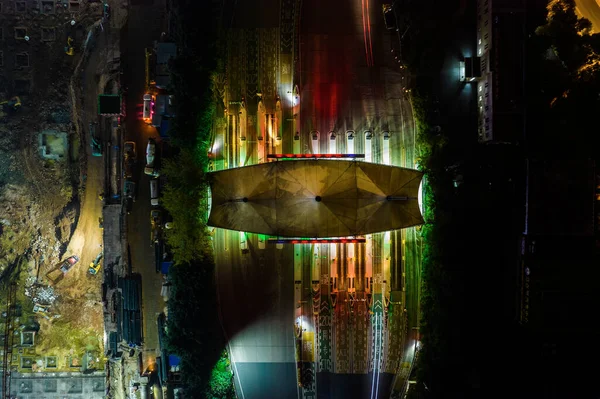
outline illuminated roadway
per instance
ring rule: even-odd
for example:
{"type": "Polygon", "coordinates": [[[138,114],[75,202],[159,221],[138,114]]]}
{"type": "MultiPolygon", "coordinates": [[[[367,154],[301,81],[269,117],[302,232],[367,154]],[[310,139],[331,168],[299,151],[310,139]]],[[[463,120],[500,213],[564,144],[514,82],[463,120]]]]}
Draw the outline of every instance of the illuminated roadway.
{"type": "Polygon", "coordinates": [[[294,354],[293,325],[293,270],[290,266],[293,262],[291,247],[287,246],[280,250],[273,245],[266,245],[264,249],[259,249],[257,235],[247,234],[249,252],[242,255],[240,247],[240,233],[222,229],[216,229],[214,235],[214,245],[220,306],[225,330],[228,337],[238,398],[292,398],[297,396],[296,369],[294,354]]]}
{"type": "MultiPolygon", "coordinates": [[[[294,151],[320,153],[346,152],[365,153],[366,161],[415,168],[415,126],[407,93],[403,90],[405,79],[393,54],[397,38],[395,31],[383,28],[382,1],[349,1],[341,8],[338,3],[304,0],[300,28],[300,72],[297,80],[300,100],[298,130],[301,134],[294,151]],[[384,132],[389,132],[389,140],[384,140],[384,132]],[[353,134],[354,140],[348,140],[349,132],[353,134]],[[366,139],[368,131],[372,139],[366,139]]],[[[416,327],[419,304],[417,287],[420,276],[415,266],[417,237],[415,228],[387,235],[374,233],[357,257],[357,244],[344,249],[338,245],[335,251],[339,257],[331,274],[336,275],[337,289],[333,322],[337,328],[329,343],[333,347],[335,361],[329,366],[319,365],[317,381],[318,397],[372,398],[389,396],[394,373],[409,341],[404,339],[405,324],[404,311],[406,306],[410,328],[416,327]],[[367,291],[371,291],[370,339],[366,342],[360,339],[359,321],[364,320],[359,307],[367,291]],[[358,282],[363,277],[372,278],[373,284],[361,292],[358,282]],[[382,329],[385,304],[391,305],[386,329],[382,329]],[[365,264],[364,269],[356,269],[356,261],[365,264]],[[404,298],[403,287],[410,291],[408,298],[404,298]],[[349,277],[353,286],[348,288],[349,277]],[[404,257],[406,268],[402,269],[404,257]]]]}
{"type": "MultiPolygon", "coordinates": [[[[241,399],[298,398],[298,390],[294,340],[294,303],[293,250],[291,246],[278,247],[273,244],[259,245],[258,236],[215,228],[213,239],[216,265],[216,276],[222,322],[228,339],[237,397],[241,399]],[[242,241],[246,242],[248,253],[242,253],[242,241]]],[[[226,112],[219,106],[218,111],[224,123],[216,127],[212,148],[215,170],[259,162],[259,151],[271,152],[277,141],[274,130],[267,131],[267,115],[277,115],[278,81],[285,77],[281,69],[286,69],[291,83],[291,48],[289,44],[293,34],[289,29],[291,22],[281,10],[294,7],[291,0],[281,8],[278,0],[265,0],[257,2],[232,2],[223,20],[228,31],[227,74],[220,82],[226,112]],[[287,29],[278,29],[284,25],[287,29]]]]}
{"type": "MultiPolygon", "coordinates": [[[[218,289],[224,327],[230,343],[236,391],[239,398],[338,398],[389,398],[395,371],[400,363],[408,370],[412,356],[409,350],[418,318],[419,292],[420,241],[414,227],[403,231],[369,236],[366,244],[284,245],[281,250],[268,243],[260,250],[257,235],[215,229],[214,237],[218,289]],[[301,329],[315,333],[317,351],[308,367],[318,371],[316,383],[298,388],[293,324],[299,321],[301,329]],[[334,293],[335,304],[328,305],[329,293],[334,293]],[[384,322],[385,304],[392,315],[384,322]],[[242,255],[244,236],[249,253],[242,255]],[[314,324],[318,320],[320,329],[319,336],[314,324]]],[[[402,73],[392,51],[397,40],[396,33],[383,27],[382,1],[348,1],[345,7],[316,0],[303,0],[296,68],[286,34],[286,10],[294,10],[294,1],[263,0],[258,7],[237,2],[233,8],[228,43],[227,76],[220,79],[226,112],[215,130],[212,150],[215,170],[266,161],[265,154],[277,152],[314,153],[343,152],[366,153],[365,161],[415,168],[415,124],[402,73]],[[348,140],[347,131],[354,131],[354,140],[348,140]],[[312,131],[318,131],[318,140],[312,140],[312,131]],[[372,140],[366,140],[366,132],[371,132],[372,140]],[[383,140],[384,132],[389,132],[389,140],[383,140]],[[293,140],[297,131],[300,140],[293,140]]]]}

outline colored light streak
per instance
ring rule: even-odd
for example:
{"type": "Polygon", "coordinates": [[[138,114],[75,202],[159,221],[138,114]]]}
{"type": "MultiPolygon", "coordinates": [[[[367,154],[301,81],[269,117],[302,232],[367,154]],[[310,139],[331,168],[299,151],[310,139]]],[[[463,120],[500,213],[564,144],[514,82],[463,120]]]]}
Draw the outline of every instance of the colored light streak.
{"type": "Polygon", "coordinates": [[[332,158],[334,159],[339,158],[355,158],[360,159],[364,158],[364,154],[343,154],[338,153],[334,154],[268,154],[267,157],[269,159],[303,159],[328,158],[332,158]]]}
{"type": "Polygon", "coordinates": [[[316,239],[304,238],[291,238],[287,239],[277,238],[269,238],[268,241],[269,243],[284,244],[331,244],[340,243],[344,244],[349,243],[363,243],[367,240],[363,237],[359,237],[357,238],[325,238],[321,239],[317,238],[316,239]]]}

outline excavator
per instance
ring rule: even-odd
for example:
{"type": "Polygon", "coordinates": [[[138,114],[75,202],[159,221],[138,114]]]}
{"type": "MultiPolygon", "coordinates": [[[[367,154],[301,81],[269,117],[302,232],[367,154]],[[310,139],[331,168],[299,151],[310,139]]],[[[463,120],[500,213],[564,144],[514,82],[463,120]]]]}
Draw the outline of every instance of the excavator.
{"type": "Polygon", "coordinates": [[[74,40],[70,35],[67,39],[67,45],[65,48],[65,53],[70,56],[73,56],[74,54],[74,49],[73,44],[74,40]]]}
{"type": "Polygon", "coordinates": [[[5,112],[9,111],[14,112],[18,111],[22,105],[19,97],[15,96],[8,100],[1,101],[0,104],[5,112]]]}

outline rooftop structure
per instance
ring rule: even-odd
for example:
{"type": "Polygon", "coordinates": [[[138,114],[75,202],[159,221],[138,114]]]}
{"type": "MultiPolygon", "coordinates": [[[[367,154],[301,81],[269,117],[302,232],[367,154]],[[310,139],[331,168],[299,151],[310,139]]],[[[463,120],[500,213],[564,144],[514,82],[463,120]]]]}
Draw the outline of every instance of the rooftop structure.
{"type": "Polygon", "coordinates": [[[98,95],[98,111],[99,115],[112,116],[120,115],[122,107],[121,104],[121,95],[103,95],[98,95]]]}
{"type": "Polygon", "coordinates": [[[210,183],[212,199],[209,226],[283,237],[339,237],[360,235],[409,227],[423,223],[417,197],[422,175],[420,171],[391,166],[361,162],[340,160],[292,160],[267,163],[210,173],[210,183]]]}

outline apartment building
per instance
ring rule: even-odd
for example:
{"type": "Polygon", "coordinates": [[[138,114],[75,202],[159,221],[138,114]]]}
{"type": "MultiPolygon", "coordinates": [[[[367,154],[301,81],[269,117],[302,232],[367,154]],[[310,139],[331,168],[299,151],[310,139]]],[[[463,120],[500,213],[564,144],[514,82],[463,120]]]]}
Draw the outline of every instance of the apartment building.
{"type": "Polygon", "coordinates": [[[479,142],[518,143],[523,140],[525,124],[525,83],[524,74],[527,0],[477,0],[477,53],[480,63],[481,76],[477,81],[478,131],[479,142]]]}

